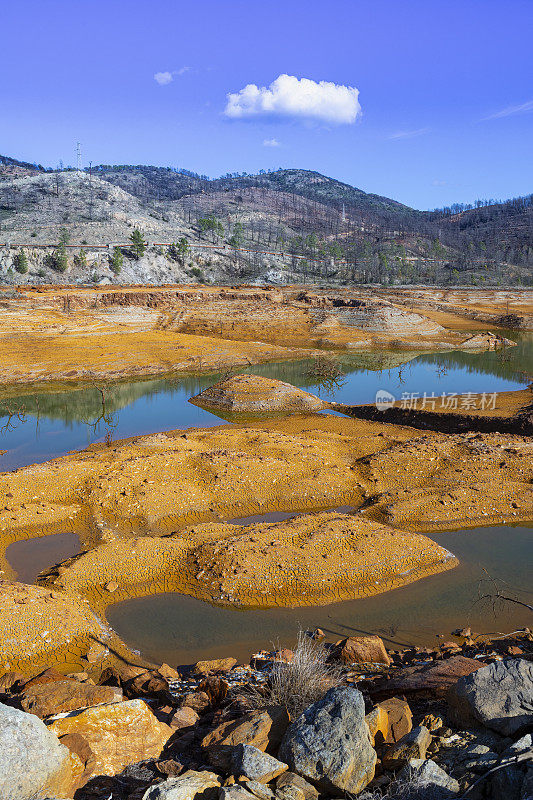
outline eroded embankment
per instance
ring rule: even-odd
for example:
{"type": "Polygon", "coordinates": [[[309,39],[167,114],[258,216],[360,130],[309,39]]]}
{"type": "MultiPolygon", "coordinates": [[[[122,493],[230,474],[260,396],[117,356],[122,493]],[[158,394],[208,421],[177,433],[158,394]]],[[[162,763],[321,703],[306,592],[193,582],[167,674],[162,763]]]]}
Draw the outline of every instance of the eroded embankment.
{"type": "Polygon", "coordinates": [[[275,360],[306,357],[320,350],[362,350],[392,348],[425,351],[460,348],[465,337],[454,330],[453,325],[443,326],[416,310],[410,310],[373,294],[371,290],[322,292],[288,287],[282,290],[240,289],[176,286],[159,288],[127,287],[106,290],[45,288],[0,295],[0,380],[7,383],[117,379],[132,376],[224,369],[275,360]]]}
{"type": "Polygon", "coordinates": [[[397,400],[392,407],[381,409],[373,405],[350,406],[345,404],[331,403],[330,407],[356,418],[399,425],[405,425],[420,429],[444,433],[476,432],[491,433],[508,433],[514,435],[533,436],[533,389],[527,389],[509,392],[458,395],[433,399],[416,398],[405,403],[397,400]]]}

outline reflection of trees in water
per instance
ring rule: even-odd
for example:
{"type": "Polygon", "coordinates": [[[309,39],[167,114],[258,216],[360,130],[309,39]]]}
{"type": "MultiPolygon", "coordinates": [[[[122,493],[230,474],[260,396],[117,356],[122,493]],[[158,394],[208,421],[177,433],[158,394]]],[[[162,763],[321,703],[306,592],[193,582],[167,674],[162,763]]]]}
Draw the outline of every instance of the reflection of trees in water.
{"type": "Polygon", "coordinates": [[[479,352],[453,351],[421,355],[418,359],[420,363],[433,364],[439,367],[462,369],[469,373],[484,374],[518,382],[528,382],[533,372],[533,337],[529,336],[521,338],[515,347],[509,347],[496,350],[479,352]]]}
{"type": "MultiPolygon", "coordinates": [[[[176,397],[177,402],[184,402],[220,380],[223,373],[218,372],[114,383],[103,382],[73,389],[25,393],[0,400],[0,429],[6,425],[18,425],[30,419],[61,420],[68,428],[83,422],[92,426],[102,420],[102,390],[105,396],[104,415],[111,423],[106,427],[114,427],[116,416],[123,409],[141,399],[155,397],[163,393],[176,397]]],[[[533,374],[533,336],[524,336],[515,347],[475,353],[456,351],[423,354],[413,351],[375,351],[360,353],[338,353],[337,361],[344,374],[370,371],[383,372],[398,370],[401,384],[406,365],[417,363],[434,364],[438,373],[445,374],[446,369],[462,369],[469,373],[487,374],[519,382],[527,382],[526,374],[533,374]]],[[[234,373],[254,373],[287,382],[312,391],[320,384],[320,377],[312,375],[313,358],[303,360],[253,365],[243,368],[235,368],[234,373]]]]}

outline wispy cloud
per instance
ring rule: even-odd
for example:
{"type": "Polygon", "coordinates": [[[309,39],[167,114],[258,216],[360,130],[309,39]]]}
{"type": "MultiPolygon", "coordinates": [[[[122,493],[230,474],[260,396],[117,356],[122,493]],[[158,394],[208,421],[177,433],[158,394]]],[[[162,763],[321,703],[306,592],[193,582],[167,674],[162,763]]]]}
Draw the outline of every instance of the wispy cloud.
{"type": "Polygon", "coordinates": [[[281,143],[275,138],[270,138],[272,139],[264,139],[263,142],[263,146],[268,147],[280,147],[281,143]]]}
{"type": "Polygon", "coordinates": [[[154,79],[158,84],[162,86],[167,85],[173,81],[176,75],[180,76],[189,71],[191,67],[185,66],[177,70],[171,71],[166,71],[158,72],[153,75],[154,79]]]}
{"type": "Polygon", "coordinates": [[[427,134],[431,129],[427,127],[425,128],[416,129],[412,130],[405,130],[394,132],[387,137],[391,140],[396,140],[413,138],[427,134]]]}
{"type": "Polygon", "coordinates": [[[443,187],[448,185],[448,182],[444,180],[434,179],[432,182],[432,186],[437,187],[443,187]]]}
{"type": "Polygon", "coordinates": [[[224,115],[230,118],[241,119],[263,116],[309,119],[336,124],[353,124],[362,113],[358,98],[360,92],[356,88],[325,81],[316,82],[306,78],[299,79],[293,75],[281,74],[267,87],[259,87],[254,84],[249,84],[236,93],[228,93],[224,115]]]}
{"type": "Polygon", "coordinates": [[[502,118],[527,113],[533,112],[533,100],[521,104],[509,106],[501,110],[483,118],[481,121],[485,121],[502,118]]]}

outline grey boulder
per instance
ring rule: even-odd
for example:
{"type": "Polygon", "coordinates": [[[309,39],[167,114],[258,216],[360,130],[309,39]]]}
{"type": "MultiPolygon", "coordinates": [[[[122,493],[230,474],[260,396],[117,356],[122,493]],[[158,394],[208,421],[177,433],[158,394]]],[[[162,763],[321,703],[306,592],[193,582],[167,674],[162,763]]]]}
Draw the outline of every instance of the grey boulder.
{"type": "Polygon", "coordinates": [[[23,800],[43,798],[56,795],[65,797],[65,788],[70,787],[71,779],[70,752],[37,716],[10,707],[0,703],[0,797],[12,800],[23,800]]]}
{"type": "Polygon", "coordinates": [[[217,798],[220,785],[220,777],[214,773],[207,771],[199,771],[189,770],[178,777],[170,779],[164,782],[151,787],[144,794],[142,800],[193,800],[197,795],[201,795],[202,800],[213,800],[217,798]]]}
{"type": "Polygon", "coordinates": [[[408,782],[412,788],[413,800],[433,800],[437,797],[441,800],[445,800],[456,797],[460,787],[458,781],[452,778],[432,760],[416,759],[411,759],[398,775],[398,783],[408,782]]]}
{"type": "Polygon", "coordinates": [[[265,753],[253,746],[241,743],[234,748],[232,754],[232,766],[233,774],[237,777],[244,777],[258,782],[267,783],[275,778],[288,769],[288,765],[265,753]]]}
{"type": "Polygon", "coordinates": [[[467,725],[480,724],[492,729],[505,736],[512,736],[522,729],[533,724],[533,663],[522,659],[504,659],[490,664],[460,679],[455,686],[451,688],[448,694],[448,701],[452,714],[459,723],[467,725]]]}
{"type": "Polygon", "coordinates": [[[284,736],[279,752],[279,757],[288,764],[290,769],[313,783],[324,793],[336,795],[340,793],[358,794],[373,779],[377,757],[371,743],[369,730],[365,720],[365,708],[362,694],[354,687],[336,687],[328,691],[323,698],[310,706],[289,727],[284,736]]]}

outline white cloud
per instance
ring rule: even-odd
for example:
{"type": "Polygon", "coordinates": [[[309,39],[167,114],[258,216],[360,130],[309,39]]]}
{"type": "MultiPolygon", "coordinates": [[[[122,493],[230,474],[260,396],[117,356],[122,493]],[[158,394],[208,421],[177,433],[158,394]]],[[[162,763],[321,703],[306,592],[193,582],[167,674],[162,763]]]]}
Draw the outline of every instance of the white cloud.
{"type": "Polygon", "coordinates": [[[437,187],[443,187],[448,185],[448,182],[444,180],[434,179],[432,182],[432,186],[437,187]]]}
{"type": "Polygon", "coordinates": [[[533,112],[533,100],[521,104],[507,107],[493,114],[483,118],[483,121],[491,120],[526,113],[533,112]]]}
{"type": "Polygon", "coordinates": [[[238,92],[227,94],[227,103],[224,113],[228,118],[239,119],[261,116],[278,116],[319,120],[323,122],[339,124],[352,124],[362,113],[358,99],[359,93],[358,89],[325,81],[316,82],[309,79],[281,74],[267,87],[259,87],[254,84],[248,84],[238,92]]]}
{"type": "Polygon", "coordinates": [[[268,147],[280,147],[281,143],[275,138],[270,138],[272,139],[264,139],[263,142],[263,146],[268,147]]]}
{"type": "Polygon", "coordinates": [[[168,71],[158,72],[154,74],[154,79],[160,86],[166,85],[173,81],[173,73],[168,71]]]}
{"type": "Polygon", "coordinates": [[[397,131],[387,137],[392,140],[406,139],[411,138],[417,137],[428,133],[430,129],[426,127],[427,128],[423,128],[412,130],[397,131]]]}
{"type": "Polygon", "coordinates": [[[190,70],[190,67],[184,66],[178,70],[172,71],[166,71],[158,72],[153,75],[154,79],[158,84],[162,86],[167,85],[173,81],[175,75],[181,76],[185,73],[190,70]]]}

